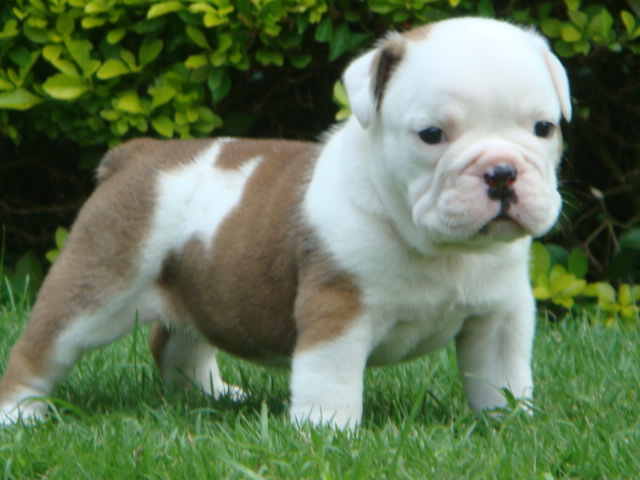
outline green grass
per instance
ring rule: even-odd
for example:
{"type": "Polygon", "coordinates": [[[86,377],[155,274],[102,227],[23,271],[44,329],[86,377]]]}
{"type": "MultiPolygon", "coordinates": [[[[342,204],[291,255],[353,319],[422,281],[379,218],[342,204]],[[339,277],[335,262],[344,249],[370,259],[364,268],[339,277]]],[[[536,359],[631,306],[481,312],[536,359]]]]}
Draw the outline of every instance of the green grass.
{"type": "MultiPolygon", "coordinates": [[[[535,350],[534,373],[537,384],[533,417],[509,410],[500,420],[472,413],[464,401],[452,347],[412,363],[368,371],[365,381],[365,415],[362,427],[354,434],[308,428],[298,431],[288,423],[286,412],[288,392],[286,371],[260,368],[226,356],[220,359],[224,377],[244,387],[251,397],[239,404],[227,399],[216,401],[195,391],[175,393],[165,391],[146,347],[146,329],[142,328],[120,342],[84,357],[66,382],[55,392],[53,420],[36,426],[0,427],[0,479],[98,479],[183,479],[367,479],[371,478],[408,479],[463,479],[637,478],[640,467],[640,333],[588,327],[578,315],[554,326],[544,322],[539,324],[535,350]]],[[[0,304],[0,370],[4,370],[7,352],[26,320],[26,307],[0,304]]]]}

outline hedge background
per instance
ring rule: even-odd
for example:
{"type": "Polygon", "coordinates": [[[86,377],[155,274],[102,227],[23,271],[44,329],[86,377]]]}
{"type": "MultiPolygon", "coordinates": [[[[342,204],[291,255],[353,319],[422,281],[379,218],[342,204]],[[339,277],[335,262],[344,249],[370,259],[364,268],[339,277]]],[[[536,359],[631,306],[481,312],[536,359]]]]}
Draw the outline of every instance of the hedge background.
{"type": "Polygon", "coordinates": [[[334,122],[338,106],[331,101],[334,84],[348,60],[390,29],[402,29],[451,16],[478,15],[501,18],[534,26],[545,33],[570,74],[575,115],[571,124],[564,127],[567,150],[560,177],[566,206],[559,227],[544,240],[569,247],[580,246],[589,258],[592,278],[638,280],[640,271],[640,25],[640,0],[598,2],[573,0],[549,2],[493,1],[341,0],[4,0],[0,9],[0,222],[2,226],[5,264],[11,267],[31,251],[29,270],[38,269],[46,251],[53,247],[56,227],[70,225],[81,204],[93,187],[93,168],[107,148],[129,138],[145,135],[183,138],[214,135],[316,139],[334,122]]]}

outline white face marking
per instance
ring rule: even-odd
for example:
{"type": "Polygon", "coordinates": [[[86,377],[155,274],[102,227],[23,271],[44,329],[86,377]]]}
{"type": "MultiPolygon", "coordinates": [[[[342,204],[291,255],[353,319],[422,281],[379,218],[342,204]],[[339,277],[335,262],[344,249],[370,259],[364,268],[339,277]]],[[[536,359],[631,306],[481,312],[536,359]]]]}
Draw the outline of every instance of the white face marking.
{"type": "Polygon", "coordinates": [[[531,33],[501,22],[493,22],[491,26],[472,20],[463,20],[456,24],[446,22],[434,25],[424,41],[405,40],[405,52],[387,84],[377,122],[367,128],[372,146],[366,166],[379,197],[400,234],[414,247],[424,253],[449,245],[484,245],[498,240],[509,241],[524,235],[538,236],[549,230],[557,218],[561,203],[556,187],[555,169],[559,162],[559,134],[543,138],[534,135],[534,125],[541,120],[557,124],[566,103],[568,92],[556,90],[558,72],[550,72],[546,57],[548,50],[542,39],[531,33]],[[501,202],[488,197],[485,176],[495,165],[511,164],[517,171],[517,179],[513,185],[516,201],[510,203],[509,216],[512,221],[492,222],[503,210],[501,202]],[[445,140],[431,144],[421,140],[417,132],[434,127],[443,132],[445,140]]]}
{"type": "MultiPolygon", "coordinates": [[[[494,384],[489,390],[467,381],[467,393],[474,407],[485,408],[505,403],[498,388],[513,387],[515,395],[528,394],[530,374],[530,360],[534,306],[526,272],[530,235],[544,233],[554,222],[560,207],[555,171],[560,159],[559,136],[537,137],[534,127],[537,121],[559,122],[561,112],[570,115],[568,89],[558,88],[565,76],[560,65],[551,73],[543,39],[504,23],[476,19],[447,22],[435,26],[422,41],[406,40],[406,52],[387,83],[380,111],[375,113],[366,89],[376,71],[366,65],[376,55],[369,54],[354,62],[345,80],[361,110],[331,137],[318,162],[303,206],[309,222],[339,265],[357,279],[372,334],[370,363],[385,363],[399,361],[440,347],[475,322],[477,338],[490,337],[492,350],[508,352],[504,356],[494,355],[471,338],[460,344],[466,369],[473,374],[494,384]],[[505,206],[489,195],[485,173],[504,163],[516,168],[515,199],[507,205],[511,220],[493,222],[505,206]],[[420,139],[418,132],[431,126],[444,130],[446,141],[433,145],[420,139]],[[520,338],[522,348],[509,350],[506,338],[520,338]]],[[[327,352],[338,344],[327,342],[327,352]]],[[[319,348],[314,361],[321,357],[319,348]]]]}

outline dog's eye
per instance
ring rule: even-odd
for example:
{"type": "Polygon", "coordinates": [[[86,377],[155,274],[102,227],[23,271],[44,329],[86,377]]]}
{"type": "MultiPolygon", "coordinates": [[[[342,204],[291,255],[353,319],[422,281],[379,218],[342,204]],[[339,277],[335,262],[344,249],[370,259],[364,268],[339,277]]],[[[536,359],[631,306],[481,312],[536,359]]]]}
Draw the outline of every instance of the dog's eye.
{"type": "Polygon", "coordinates": [[[536,136],[543,138],[547,138],[553,133],[555,126],[553,123],[546,121],[538,121],[534,126],[534,132],[536,136]]]}
{"type": "Polygon", "coordinates": [[[418,132],[420,139],[425,143],[432,145],[438,144],[444,141],[446,137],[444,133],[440,128],[434,127],[430,127],[425,129],[418,132]]]}

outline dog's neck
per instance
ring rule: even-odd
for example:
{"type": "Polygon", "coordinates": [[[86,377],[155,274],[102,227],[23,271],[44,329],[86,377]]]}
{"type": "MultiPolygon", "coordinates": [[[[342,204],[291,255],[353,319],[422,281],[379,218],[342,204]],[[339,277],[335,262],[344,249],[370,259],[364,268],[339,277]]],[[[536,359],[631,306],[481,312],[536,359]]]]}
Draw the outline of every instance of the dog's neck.
{"type": "Polygon", "coordinates": [[[406,202],[406,193],[400,185],[393,186],[381,168],[382,163],[378,157],[382,152],[382,147],[376,140],[376,124],[371,125],[365,130],[353,116],[344,123],[327,144],[328,149],[338,149],[341,153],[335,157],[341,159],[341,164],[337,166],[343,173],[340,177],[344,183],[340,186],[353,206],[389,231],[391,236],[405,249],[415,255],[426,257],[438,254],[437,247],[433,246],[424,231],[415,225],[411,217],[411,212],[406,202]]]}

